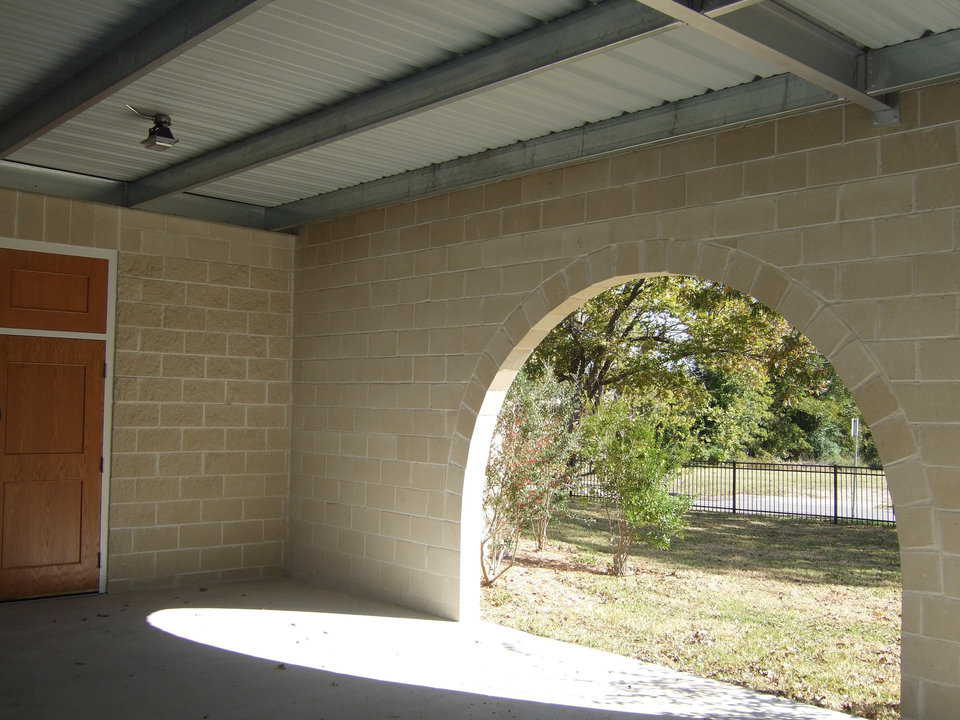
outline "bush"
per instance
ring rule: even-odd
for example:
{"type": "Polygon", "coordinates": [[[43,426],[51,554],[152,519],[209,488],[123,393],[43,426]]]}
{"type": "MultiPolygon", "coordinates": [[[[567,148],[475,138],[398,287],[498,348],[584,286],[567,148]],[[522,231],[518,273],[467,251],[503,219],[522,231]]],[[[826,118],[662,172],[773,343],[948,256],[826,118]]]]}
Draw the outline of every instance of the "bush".
{"type": "Polygon", "coordinates": [[[663,549],[668,548],[672,539],[681,534],[684,516],[689,507],[688,498],[672,496],[668,489],[670,479],[689,457],[689,444],[671,423],[658,422],[655,413],[634,408],[623,398],[601,403],[582,423],[582,452],[591,463],[607,503],[606,509],[613,555],[611,571],[615,575],[623,575],[632,544],[639,542],[663,549]]]}
{"type": "Polygon", "coordinates": [[[559,499],[566,496],[570,481],[570,459],[576,445],[576,433],[571,430],[569,391],[548,372],[535,380],[521,372],[512,385],[499,415],[491,455],[488,462],[483,500],[485,531],[481,544],[482,584],[488,586],[510,568],[522,530],[532,526],[535,530],[541,547],[551,515],[559,499]]]}

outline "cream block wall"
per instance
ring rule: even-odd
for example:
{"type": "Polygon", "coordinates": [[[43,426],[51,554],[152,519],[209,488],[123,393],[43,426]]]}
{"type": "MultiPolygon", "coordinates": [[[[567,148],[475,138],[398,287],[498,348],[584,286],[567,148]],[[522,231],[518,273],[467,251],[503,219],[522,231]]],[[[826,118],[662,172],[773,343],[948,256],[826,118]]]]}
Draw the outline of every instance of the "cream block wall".
{"type": "Polygon", "coordinates": [[[902,95],[903,125],[880,130],[855,106],[830,108],[312,224],[301,232],[296,258],[290,567],[298,577],[363,591],[453,617],[469,617],[476,609],[479,490],[497,401],[530,350],[563,315],[607,286],[644,273],[685,273],[725,282],[774,306],[816,343],[853,391],[876,437],[896,505],[904,571],[903,717],[946,720],[960,703],[960,255],[958,249],[960,85],[952,82],[902,95]]]}
{"type": "Polygon", "coordinates": [[[108,577],[110,590],[260,577],[280,573],[284,560],[288,487],[292,237],[100,205],[0,190],[0,236],[119,250],[118,297],[112,471],[110,494],[108,577]]]}

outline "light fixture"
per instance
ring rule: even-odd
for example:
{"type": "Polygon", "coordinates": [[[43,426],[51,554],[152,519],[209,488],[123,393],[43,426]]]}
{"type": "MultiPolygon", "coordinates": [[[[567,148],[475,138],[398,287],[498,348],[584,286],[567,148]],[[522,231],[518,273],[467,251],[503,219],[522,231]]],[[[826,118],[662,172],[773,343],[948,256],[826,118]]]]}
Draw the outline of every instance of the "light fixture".
{"type": "Polygon", "coordinates": [[[149,113],[141,111],[129,105],[125,106],[141,117],[152,120],[154,124],[148,131],[148,135],[141,143],[145,148],[160,151],[167,150],[179,141],[173,134],[170,128],[171,122],[170,116],[164,113],[157,112],[149,113]]]}
{"type": "Polygon", "coordinates": [[[156,150],[165,150],[171,147],[179,141],[173,134],[170,128],[171,120],[169,116],[165,114],[159,113],[154,116],[154,125],[149,129],[147,138],[140,142],[145,148],[156,150]]]}

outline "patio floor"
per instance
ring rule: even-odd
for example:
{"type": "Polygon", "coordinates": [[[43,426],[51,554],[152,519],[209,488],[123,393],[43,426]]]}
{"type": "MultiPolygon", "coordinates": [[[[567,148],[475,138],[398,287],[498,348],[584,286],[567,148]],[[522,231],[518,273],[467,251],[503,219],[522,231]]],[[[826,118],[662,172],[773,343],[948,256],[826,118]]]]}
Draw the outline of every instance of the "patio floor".
{"type": "Polygon", "coordinates": [[[537,637],[491,624],[464,625],[437,620],[402,609],[283,580],[108,595],[90,595],[0,604],[0,718],[58,718],[216,720],[295,720],[508,718],[519,720],[617,719],[778,720],[849,720],[849,716],[795,703],[607,653],[537,637]]]}

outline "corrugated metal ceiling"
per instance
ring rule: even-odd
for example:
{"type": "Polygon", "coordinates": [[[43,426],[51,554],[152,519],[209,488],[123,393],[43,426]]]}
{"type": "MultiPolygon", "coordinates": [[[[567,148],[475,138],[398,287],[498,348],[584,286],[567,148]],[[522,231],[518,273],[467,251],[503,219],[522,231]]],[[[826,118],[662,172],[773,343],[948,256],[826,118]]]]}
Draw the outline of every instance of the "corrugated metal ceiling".
{"type": "Polygon", "coordinates": [[[833,28],[864,46],[878,48],[918,38],[926,32],[941,32],[958,27],[957,19],[960,12],[960,1],[956,0],[781,0],[781,4],[797,9],[827,27],[833,28]]]}
{"type": "MultiPolygon", "coordinates": [[[[381,84],[583,7],[586,0],[526,0],[522,4],[471,0],[390,0],[277,0],[154,71],[15,153],[11,160],[123,180],[131,180],[381,84]],[[124,108],[125,104],[172,115],[174,132],[182,141],[165,153],[145,152],[139,145],[149,125],[124,108]],[[77,136],[87,140],[80,146],[77,136]]],[[[73,15],[70,3],[59,3],[59,19],[64,23],[73,15]]],[[[56,17],[54,2],[48,10],[56,17]]]]}
{"type": "Polygon", "coordinates": [[[127,34],[130,27],[149,17],[148,9],[156,13],[170,4],[159,7],[155,0],[70,0],[69,4],[61,0],[30,0],[30,3],[0,2],[0,49],[0,108],[6,107],[24,93],[40,89],[41,84],[49,86],[50,74],[57,72],[61,80],[76,70],[75,59],[82,54],[88,54],[92,61],[97,51],[103,50],[115,33],[120,36],[127,34]]]}
{"type": "MultiPolygon", "coordinates": [[[[11,160],[119,180],[133,180],[327,105],[585,7],[587,0],[276,0],[19,150],[11,160]],[[124,104],[171,114],[180,144],[165,153],[146,152],[139,145],[149,124],[123,108],[124,104]]],[[[324,146],[192,190],[196,193],[261,205],[276,205],[637,110],[741,84],[778,71],[692,30],[677,28],[546,70],[324,146]]],[[[167,7],[174,0],[27,0],[4,3],[4,22],[0,27],[0,107],[47,78],[52,71],[117,31],[167,7]]],[[[960,0],[780,0],[788,6],[868,47],[879,47],[960,26],[960,0]]]]}
{"type": "Polygon", "coordinates": [[[746,57],[726,45],[688,28],[679,28],[602,53],[595,54],[352,137],[202,187],[197,192],[251,203],[273,205],[493,148],[670,101],[728,87],[777,73],[776,67],[746,57]]]}

